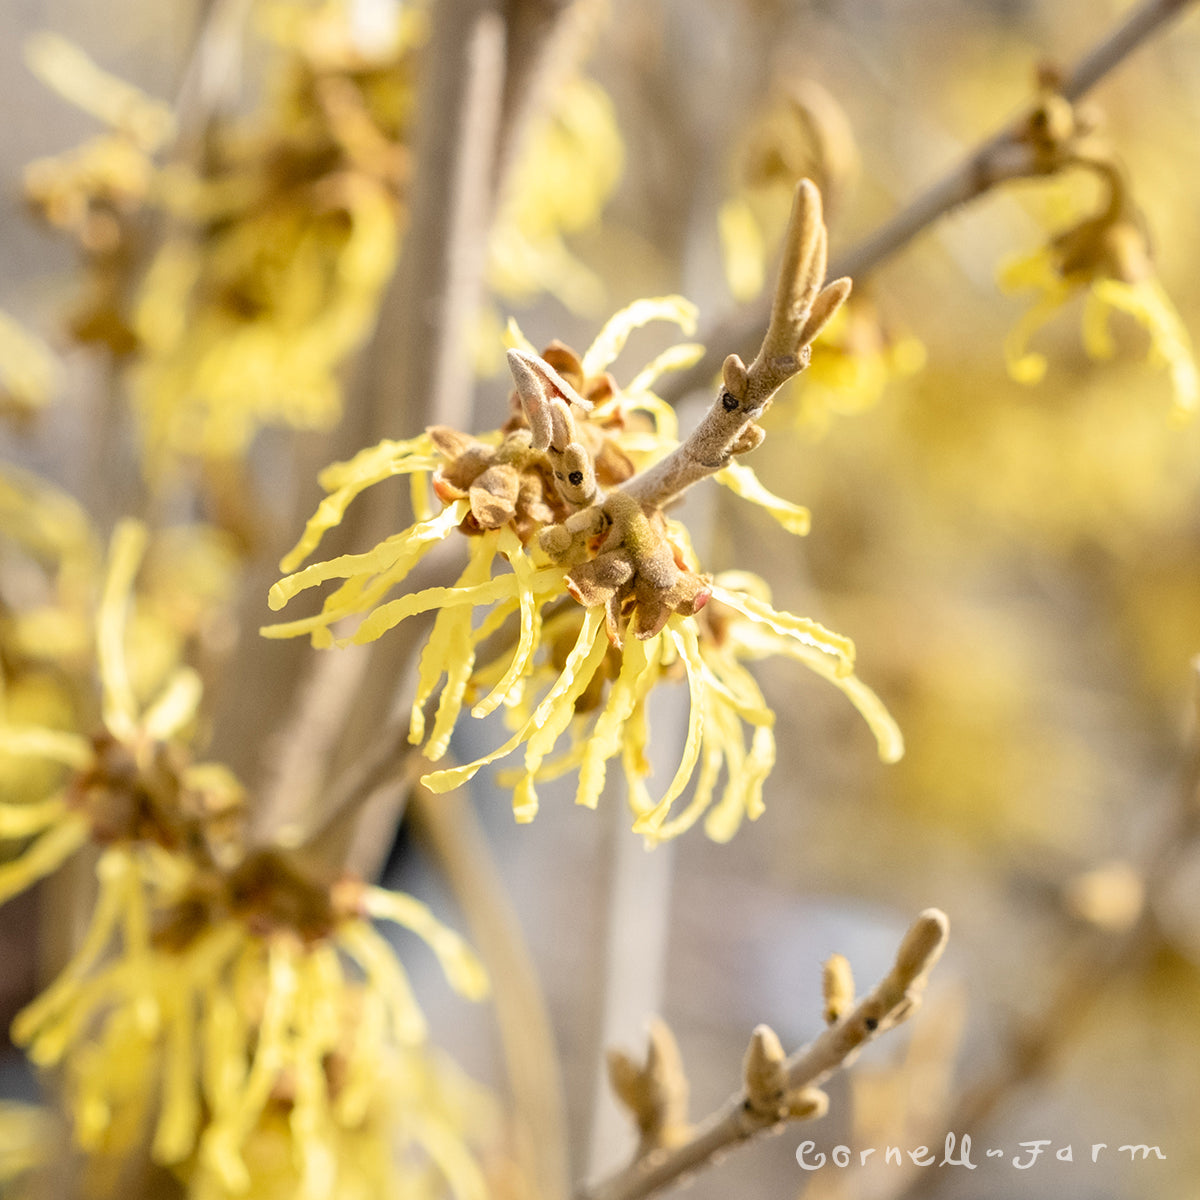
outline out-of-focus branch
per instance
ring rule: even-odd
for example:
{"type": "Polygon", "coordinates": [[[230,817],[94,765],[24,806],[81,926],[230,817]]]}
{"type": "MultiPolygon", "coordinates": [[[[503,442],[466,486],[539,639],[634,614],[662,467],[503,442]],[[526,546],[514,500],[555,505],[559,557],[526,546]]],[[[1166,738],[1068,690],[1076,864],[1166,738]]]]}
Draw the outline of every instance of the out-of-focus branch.
{"type": "Polygon", "coordinates": [[[929,972],[943,951],[948,934],[948,919],[939,909],[924,910],[904,937],[891,971],[861,1002],[839,1017],[813,1042],[786,1059],[776,1035],[764,1025],[756,1028],[744,1061],[744,1087],[686,1136],[680,1134],[678,1113],[670,1121],[653,1122],[654,1097],[664,1097],[674,1105],[680,1089],[661,1077],[672,1056],[652,1052],[640,1074],[621,1068],[615,1072],[621,1097],[634,1112],[642,1137],[638,1155],[630,1165],[608,1178],[578,1189],[575,1200],[640,1200],[678,1182],[728,1150],[766,1132],[778,1130],[789,1119],[811,1119],[826,1111],[828,1099],[818,1088],[831,1074],[850,1063],[862,1046],[909,1017],[919,1003],[929,972]],[[666,1140],[647,1138],[656,1128],[666,1132],[666,1140]]]}
{"type": "MultiPolygon", "coordinates": [[[[832,262],[830,275],[862,278],[947,213],[983,196],[1004,181],[1043,174],[1045,168],[1032,148],[1021,140],[1030,115],[1026,111],[980,144],[961,163],[910,202],[901,212],[832,262]]],[[[1173,18],[1179,15],[1195,0],[1147,0],[1089,50],[1063,78],[1057,92],[1068,102],[1076,102],[1173,18]]],[[[665,400],[674,404],[692,392],[709,386],[721,366],[720,356],[731,349],[746,356],[753,352],[754,341],[767,318],[768,301],[761,297],[718,324],[704,340],[714,350],[707,352],[694,366],[663,381],[658,391],[665,400]]]]}
{"type": "Polygon", "coordinates": [[[212,120],[236,99],[245,44],[245,31],[252,0],[209,0],[203,7],[192,52],[185,66],[176,100],[177,132],[174,156],[199,157],[212,120]]]}
{"type": "Polygon", "coordinates": [[[569,1187],[564,1098],[554,1034],[533,963],[475,815],[463,790],[435,797],[418,783],[413,786],[409,810],[416,834],[432,852],[462,911],[474,944],[482,957],[492,980],[494,1005],[518,1123],[517,1149],[539,1200],[563,1200],[569,1187]]]}
{"type": "Polygon", "coordinates": [[[482,292],[487,233],[493,200],[493,169],[503,93],[507,28],[502,0],[445,0],[433,7],[432,26],[418,107],[412,191],[409,200],[409,221],[399,268],[383,305],[364,380],[369,423],[367,442],[435,422],[468,428],[473,377],[471,335],[482,292]]]}
{"type": "MultiPolygon", "coordinates": [[[[399,266],[383,301],[378,326],[352,387],[350,405],[331,451],[341,454],[390,434],[436,422],[466,422],[472,386],[471,328],[482,292],[486,231],[491,210],[496,127],[502,92],[506,32],[502,0],[448,0],[435,6],[419,98],[409,219],[399,266]]],[[[308,659],[309,684],[299,689],[297,703],[275,743],[281,756],[266,787],[256,823],[258,836],[269,841],[279,830],[301,826],[308,833],[318,822],[308,810],[330,772],[374,755],[371,746],[380,739],[382,762],[390,762],[397,732],[387,720],[394,682],[412,657],[408,639],[400,637],[373,648],[357,662],[360,686],[338,687],[336,698],[324,684],[325,676],[344,677],[352,668],[308,659]],[[304,755],[305,735],[315,727],[336,732],[330,743],[338,752],[317,764],[304,755]],[[296,755],[311,776],[297,786],[296,755]]],[[[370,545],[390,533],[394,520],[387,488],[364,495],[343,521],[342,536],[351,543],[370,545]]],[[[373,789],[355,787],[352,796],[365,801],[373,789]]],[[[347,821],[347,804],[338,807],[337,819],[347,821]]]]}

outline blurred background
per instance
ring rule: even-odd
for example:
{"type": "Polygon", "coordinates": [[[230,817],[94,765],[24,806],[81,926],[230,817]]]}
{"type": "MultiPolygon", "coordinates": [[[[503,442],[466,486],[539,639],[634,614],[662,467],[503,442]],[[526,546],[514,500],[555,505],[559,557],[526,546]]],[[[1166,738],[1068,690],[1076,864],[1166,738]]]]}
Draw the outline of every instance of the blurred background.
{"type": "MultiPolygon", "coordinates": [[[[678,1037],[697,1117],[734,1091],[751,1028],[766,1021],[792,1050],[821,1030],[820,963],[835,951],[848,957],[863,991],[885,973],[904,927],[929,904],[949,913],[952,941],[920,1013],[832,1082],[830,1115],[739,1151],[695,1181],[691,1195],[810,1196],[1189,1200],[1200,1177],[1200,854],[1192,762],[1200,627],[1200,420],[1173,421],[1171,378],[1149,361],[1145,331],[1118,316],[1111,360],[1088,357],[1076,296],[1033,338],[1049,364],[1040,384],[1015,383],[1006,369],[1004,340],[1032,300],[1000,291],[997,271],[1097,204],[1093,181],[1069,177],[1008,184],[941,220],[855,285],[857,326],[831,330],[831,348],[775,407],[753,464],[768,488],[812,509],[812,533],[798,540],[724,494],[689,497],[688,520],[706,570],[751,569],[768,581],[777,607],[814,617],[855,640],[859,675],[880,694],[906,735],[903,761],[881,765],[867,728],[841,695],[792,663],[768,661],[755,670],[778,717],[780,760],[765,789],[766,814],[720,846],[697,829],[647,855],[616,792],[594,813],[573,809],[569,784],[547,787],[537,821],[515,827],[505,792],[481,776],[472,799],[546,993],[563,1071],[573,1179],[614,1166],[634,1143],[603,1082],[602,1048],[614,1040],[640,1054],[650,1013],[663,1015],[678,1037]],[[884,1167],[882,1147],[940,1147],[947,1131],[973,1136],[978,1170],[884,1167]],[[820,1149],[880,1147],[870,1167],[802,1172],[794,1152],[807,1137],[820,1149]],[[1019,1172],[1010,1161],[1030,1139],[1051,1141],[1035,1168],[1019,1172]],[[1118,1145],[1157,1144],[1167,1159],[1131,1162],[1118,1145]]],[[[624,150],[602,147],[613,181],[580,162],[544,186],[587,186],[603,196],[597,219],[563,232],[570,265],[517,288],[498,266],[483,317],[475,425],[495,427],[507,387],[493,369],[499,324],[511,312],[536,346],[558,338],[582,350],[609,314],[636,297],[681,292],[700,306],[700,341],[754,291],[754,229],[767,264],[783,221],[772,188],[803,170],[823,170],[833,258],[872,231],[1034,97],[1039,63],[1071,64],[1131,7],[1108,0],[948,0],[880,5],[852,0],[616,0],[592,10],[564,78],[578,70],[601,88],[624,150]],[[808,108],[788,108],[799,84],[808,108]]],[[[118,454],[109,480],[88,478],[97,363],[63,331],[81,271],[77,249],[26,211],[22,170],[95,134],[98,124],[35,79],[21,49],[35,31],[58,32],[111,72],[168,103],[178,93],[203,10],[195,4],[6,0],[0,49],[0,307],[46,341],[60,363],[52,403],[2,436],[5,458],[42,472],[85,503],[128,470],[118,454]]],[[[1087,96],[1146,220],[1158,277],[1192,336],[1200,335],[1200,19],[1192,8],[1087,96]]],[[[474,1075],[504,1086],[494,1028],[415,961],[416,987],[439,1038],[474,1075]]],[[[0,909],[0,1007],[6,1023],[36,987],[37,896],[0,909]]],[[[251,470],[277,494],[308,486],[299,473],[328,460],[314,434],[302,455],[271,430],[251,450],[251,470]]],[[[422,840],[402,829],[388,858],[386,882],[455,904],[422,840]]],[[[671,339],[652,329],[637,334],[613,370],[623,383],[671,339]]],[[[34,1080],[11,1049],[0,1072],[6,1096],[33,1096],[34,1080]]],[[[680,727],[668,700],[654,734],[669,765],[680,727]]],[[[269,46],[247,51],[245,105],[254,104],[269,46]]],[[[464,735],[463,756],[494,745],[494,727],[464,735]]]]}

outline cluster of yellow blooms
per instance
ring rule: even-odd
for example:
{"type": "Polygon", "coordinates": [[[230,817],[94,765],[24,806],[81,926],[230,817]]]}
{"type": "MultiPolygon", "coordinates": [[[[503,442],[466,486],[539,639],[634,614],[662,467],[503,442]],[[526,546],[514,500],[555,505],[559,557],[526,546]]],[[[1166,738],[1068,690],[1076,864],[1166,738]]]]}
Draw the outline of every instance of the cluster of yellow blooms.
{"type": "MultiPolygon", "coordinates": [[[[480,1167],[464,1138],[464,1107],[478,1109],[474,1092],[434,1055],[404,971],[371,920],[391,921],[414,931],[434,951],[454,989],[473,1000],[487,994],[487,976],[464,942],[416,899],[346,879],[329,886],[310,881],[271,850],[249,851],[243,843],[244,793],[223,765],[191,761],[187,744],[201,698],[200,676],[188,666],[175,666],[145,704],[139,698],[145,676],[130,664],[129,615],[148,536],[144,526],[126,520],[113,534],[93,636],[100,677],[102,730],[90,738],[70,728],[20,722],[7,703],[0,718],[0,764],[7,784],[0,809],[0,837],[17,848],[0,866],[0,903],[45,877],[89,843],[97,848],[97,896],[85,934],[56,981],[18,1015],[11,1032],[36,1066],[61,1069],[73,1134],[97,1180],[120,1168],[150,1119],[152,1159],[179,1172],[193,1196],[389,1196],[408,1173],[416,1196],[431,1170],[462,1200],[480,1200],[486,1194],[480,1167]],[[37,797],[23,761],[50,764],[48,792],[37,797]]],[[[63,558],[65,576],[83,555],[78,546],[63,558]]],[[[86,526],[60,521],[86,547],[86,526]]],[[[52,541],[60,549],[73,543],[61,531],[52,541]]],[[[6,637],[7,660],[17,661],[16,648],[6,637]]],[[[46,507],[41,534],[54,524],[46,507]]]]}
{"type": "MultiPolygon", "coordinates": [[[[250,119],[223,121],[209,138],[202,172],[155,158],[176,126],[171,110],[97,68],[80,50],[49,34],[33,41],[29,57],[48,84],[108,124],[109,131],[75,151],[32,164],[26,175],[27,198],[46,220],[78,241],[88,265],[88,292],[71,322],[73,335],[135,361],[130,382],[149,472],[162,476],[174,458],[238,459],[263,424],[329,429],[342,413],[340,366],[373,329],[384,285],[392,273],[406,220],[415,80],[427,34],[427,13],[418,5],[380,11],[387,19],[364,24],[345,3],[290,4],[264,0],[253,11],[275,67],[265,86],[267,101],[250,119]],[[166,211],[169,232],[139,281],[131,275],[137,218],[148,205],[166,211]]],[[[574,79],[563,85],[546,120],[532,132],[527,150],[538,170],[516,172],[492,232],[490,283],[503,294],[524,298],[553,286],[576,308],[600,304],[602,285],[568,250],[563,236],[594,223],[621,173],[622,147],[608,95],[590,80],[574,79]]],[[[48,391],[52,363],[20,329],[0,320],[0,378],[16,403],[40,404],[48,391]]]]}
{"type": "Polygon", "coordinates": [[[1054,235],[1046,246],[1005,266],[999,280],[1006,290],[1034,290],[1038,298],[1006,338],[1005,351],[1011,375],[1020,382],[1032,384],[1041,381],[1047,365],[1044,357],[1027,349],[1030,337],[1071,298],[1083,294],[1083,339],[1086,352],[1095,359],[1111,358],[1115,348],[1108,324],[1112,312],[1123,312],[1144,328],[1148,336],[1150,361],[1169,370],[1173,393],[1173,414],[1178,420],[1192,417],[1200,406],[1200,383],[1189,336],[1155,273],[1148,235],[1122,164],[1086,119],[1051,88],[1031,115],[1025,137],[1043,174],[1077,170],[1096,176],[1105,191],[1100,209],[1054,235]]]}
{"type": "MultiPolygon", "coordinates": [[[[675,415],[650,390],[662,371],[694,362],[699,348],[686,344],[667,350],[622,390],[607,371],[633,329],[653,319],[669,319],[691,333],[696,314],[684,300],[672,297],[637,302],[612,318],[582,357],[556,342],[539,357],[514,325],[510,327],[511,354],[565,388],[573,403],[567,416],[541,414],[520,395],[504,428],[478,439],[437,427],[410,441],[386,441],[324,471],[320,481],[328,494],[282,567],[294,571],[271,588],[270,605],[279,609],[302,591],[334,579],[343,581],[315,615],[264,628],[268,637],[310,636],[314,646],[371,642],[416,613],[438,611],[420,660],[409,737],[434,762],[443,757],[464,705],[478,718],[505,706],[516,731],[499,748],[470,763],[429,773],[422,782],[439,793],[468,781],[480,768],[524,748],[524,764],[513,780],[515,818],[529,822],[538,810],[536,783],[578,768],[577,803],[594,807],[603,789],[607,762],[620,754],[637,831],[653,842],[680,834],[707,812],[706,832],[722,841],[762,811],[761,788],[774,760],[773,715],[743,660],[781,652],[802,662],[841,688],[868,721],[886,761],[903,753],[900,734],[877,698],[854,674],[853,645],[815,622],[773,609],[762,582],[749,575],[701,576],[682,525],[631,501],[624,536],[642,540],[646,555],[635,574],[609,580],[606,530],[582,527],[592,511],[571,494],[588,469],[613,500],[638,470],[660,460],[677,445],[675,415]],[[365,488],[397,474],[410,476],[417,523],[364,553],[350,554],[295,570],[365,488]],[[657,682],[683,676],[690,693],[688,730],[678,769],[657,801],[646,788],[647,700],[657,682]],[[455,583],[387,599],[432,548],[458,530],[468,535],[469,561],[455,583]],[[535,425],[568,420],[581,448],[579,469],[559,470],[551,453],[534,447],[535,425]],[[425,707],[444,677],[432,730],[426,728],[425,707]],[[364,617],[353,631],[335,639],[334,625],[353,615],[364,617]],[[695,775],[694,793],[682,812],[670,813],[695,775]],[[723,769],[724,793],[712,804],[723,769]]],[[[807,531],[808,512],[768,492],[749,468],[733,461],[715,474],[717,481],[762,507],[793,533],[807,531]]]]}

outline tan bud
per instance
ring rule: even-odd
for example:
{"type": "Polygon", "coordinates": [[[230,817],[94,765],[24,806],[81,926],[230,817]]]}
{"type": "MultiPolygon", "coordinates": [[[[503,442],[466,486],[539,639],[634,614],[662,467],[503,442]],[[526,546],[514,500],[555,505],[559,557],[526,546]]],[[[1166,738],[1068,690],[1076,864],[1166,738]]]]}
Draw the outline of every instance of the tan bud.
{"type": "Polygon", "coordinates": [[[743,1069],[744,1083],[748,1101],[755,1110],[761,1112],[775,1111],[779,1107],[786,1085],[785,1053],[778,1037],[772,1029],[765,1025],[759,1025],[754,1031],[744,1058],[743,1069]]]}
{"type": "Polygon", "coordinates": [[[851,968],[847,959],[842,954],[834,954],[823,964],[823,978],[824,1018],[828,1024],[833,1024],[853,1008],[855,1000],[855,987],[851,968]]]}

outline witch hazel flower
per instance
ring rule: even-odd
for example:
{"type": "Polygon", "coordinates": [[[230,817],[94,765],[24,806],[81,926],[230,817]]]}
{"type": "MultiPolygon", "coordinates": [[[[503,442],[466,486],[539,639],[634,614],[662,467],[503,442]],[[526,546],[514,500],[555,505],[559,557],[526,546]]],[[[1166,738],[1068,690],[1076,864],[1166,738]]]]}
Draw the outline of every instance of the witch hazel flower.
{"type": "Polygon", "coordinates": [[[708,811],[708,834],[722,840],[762,811],[761,787],[775,760],[774,716],[742,660],[770,652],[789,653],[838,685],[866,718],[886,761],[900,757],[903,741],[877,697],[854,674],[854,645],[816,622],[772,608],[757,580],[747,589],[741,576],[717,581],[700,569],[685,528],[666,511],[689,487],[711,476],[798,534],[808,530],[808,511],[770,493],[739,459],[765,436],[757,423],[780,386],[807,366],[811,344],[850,293],[849,279],[825,285],[826,235],[816,189],[807,180],[798,185],[770,327],[755,361],[725,360],[721,393],[697,428],[680,443],[673,413],[649,390],[660,372],[695,362],[697,347],[668,350],[622,390],[608,372],[631,330],[651,319],[666,318],[693,332],[695,310],[679,298],[639,301],[613,318],[582,357],[556,342],[540,354],[511,326],[508,360],[516,389],[509,421],[499,430],[476,438],[438,426],[409,441],[381,443],[322,473],[326,497],[282,567],[291,572],[271,589],[269,604],[278,610],[304,589],[338,579],[316,614],[263,628],[266,637],[309,636],[317,647],[371,642],[420,612],[437,612],[419,661],[409,737],[435,763],[443,757],[464,706],[477,718],[504,707],[515,728],[509,740],[471,763],[431,771],[421,781],[434,792],[451,791],[488,764],[522,753],[522,768],[510,774],[517,821],[531,821],[538,809],[537,783],[577,769],[577,803],[596,806],[610,760],[620,757],[637,831],[653,842],[681,833],[708,811]],[[296,570],[361,491],[393,475],[410,475],[417,522],[363,554],[348,554],[296,570]],[[659,682],[686,678],[689,694],[688,731],[677,770],[661,796],[652,799],[647,787],[648,696],[659,682]],[[432,548],[457,533],[468,535],[468,562],[455,583],[388,598],[432,548]],[[721,625],[753,625],[762,636],[730,639],[702,615],[714,601],[725,615],[721,625]],[[431,730],[424,709],[441,687],[431,730]]]}
{"type": "Polygon", "coordinates": [[[1190,336],[1156,273],[1146,223],[1135,202],[1127,173],[1111,147],[1096,134],[1089,121],[1050,87],[1031,116],[1025,136],[1044,175],[1076,170],[1094,176],[1102,186],[1102,201],[1097,210],[1056,233],[1046,245],[1003,266],[998,280],[1005,291],[1032,291],[1036,298],[1005,339],[1005,355],[1010,375],[1020,383],[1037,384],[1048,369],[1045,356],[1029,349],[1030,338],[1075,296],[1083,296],[1082,335],[1085,352],[1093,359],[1110,359],[1116,351],[1109,324],[1112,313],[1122,312],[1142,328],[1149,342],[1147,361],[1167,371],[1173,394],[1172,417],[1180,422],[1192,418],[1200,405],[1200,380],[1190,336]]]}

